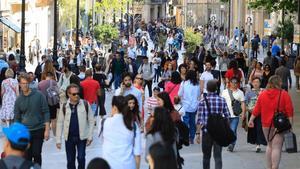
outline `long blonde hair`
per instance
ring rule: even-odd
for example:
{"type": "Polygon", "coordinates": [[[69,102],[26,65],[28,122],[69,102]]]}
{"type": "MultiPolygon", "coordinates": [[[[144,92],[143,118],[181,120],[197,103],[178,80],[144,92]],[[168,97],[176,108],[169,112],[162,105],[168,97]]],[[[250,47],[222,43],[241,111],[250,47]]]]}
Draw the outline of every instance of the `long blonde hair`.
{"type": "Polygon", "coordinates": [[[282,82],[281,77],[277,75],[274,75],[270,77],[268,81],[267,87],[265,88],[270,89],[281,89],[281,86],[282,82]]]}
{"type": "Polygon", "coordinates": [[[51,60],[46,60],[45,63],[41,78],[41,80],[45,80],[48,72],[49,72],[53,73],[54,77],[53,81],[54,80],[56,80],[56,75],[55,77],[56,71],[51,60]]]}

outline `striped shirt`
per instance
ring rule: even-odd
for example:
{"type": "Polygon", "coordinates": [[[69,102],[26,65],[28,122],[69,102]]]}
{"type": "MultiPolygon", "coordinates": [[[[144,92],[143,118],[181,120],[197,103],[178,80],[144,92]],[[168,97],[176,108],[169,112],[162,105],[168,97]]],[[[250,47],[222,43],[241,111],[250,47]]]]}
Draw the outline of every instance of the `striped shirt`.
{"type": "MultiPolygon", "coordinates": [[[[225,99],[221,97],[216,93],[208,93],[206,97],[208,101],[210,108],[210,112],[211,114],[216,113],[222,113],[225,118],[229,118],[230,117],[228,108],[225,99]]],[[[205,126],[201,129],[205,132],[207,132],[206,127],[209,113],[207,107],[206,103],[204,99],[202,99],[199,104],[198,109],[198,117],[197,124],[205,126]]]]}

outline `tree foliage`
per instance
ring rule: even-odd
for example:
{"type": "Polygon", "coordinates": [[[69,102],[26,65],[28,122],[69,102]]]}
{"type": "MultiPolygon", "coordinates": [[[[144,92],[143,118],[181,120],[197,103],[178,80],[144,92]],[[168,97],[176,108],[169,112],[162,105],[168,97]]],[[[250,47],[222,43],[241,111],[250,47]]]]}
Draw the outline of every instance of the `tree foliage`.
{"type": "Polygon", "coordinates": [[[111,14],[112,11],[120,11],[124,12],[126,8],[127,4],[127,2],[131,3],[133,1],[131,0],[102,0],[100,1],[96,1],[96,6],[95,4],[96,10],[97,12],[105,15],[110,14],[111,14]]]}
{"type": "Polygon", "coordinates": [[[284,23],[280,22],[279,23],[275,30],[275,35],[282,38],[287,40],[288,42],[292,42],[293,40],[294,28],[294,24],[290,17],[289,19],[285,20],[284,23]]]}
{"type": "Polygon", "coordinates": [[[203,42],[203,38],[201,34],[199,33],[195,33],[193,29],[191,28],[187,28],[184,33],[185,35],[186,52],[189,53],[193,53],[196,48],[196,46],[201,44],[203,42]]]}
{"type": "Polygon", "coordinates": [[[296,11],[297,11],[298,1],[299,0],[254,0],[256,1],[249,2],[249,4],[250,8],[257,9],[264,9],[268,11],[269,12],[276,12],[280,10],[285,9],[287,12],[292,13],[296,11]]]}
{"type": "MultiPolygon", "coordinates": [[[[60,23],[67,28],[71,28],[75,27],[76,23],[76,14],[77,0],[58,0],[59,9],[60,17],[60,23]]],[[[85,0],[80,0],[80,10],[81,12],[84,8],[85,0]]]]}
{"type": "Polygon", "coordinates": [[[94,33],[95,37],[97,40],[102,42],[106,44],[110,43],[111,41],[117,39],[119,36],[119,32],[118,28],[113,26],[109,24],[105,24],[101,25],[97,25],[94,29],[94,33]]]}

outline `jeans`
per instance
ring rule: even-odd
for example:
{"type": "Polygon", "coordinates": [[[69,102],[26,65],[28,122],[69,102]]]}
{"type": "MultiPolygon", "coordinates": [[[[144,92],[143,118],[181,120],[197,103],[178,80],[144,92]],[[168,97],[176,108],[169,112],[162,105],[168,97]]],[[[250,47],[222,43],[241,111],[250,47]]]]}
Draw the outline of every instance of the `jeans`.
{"type": "Polygon", "coordinates": [[[93,111],[94,113],[95,118],[96,117],[98,113],[97,112],[97,105],[98,104],[95,103],[91,104],[92,113],[93,111]]]}
{"type": "Polygon", "coordinates": [[[142,56],[147,56],[147,47],[143,47],[141,48],[142,54],[142,56]]]}
{"type": "Polygon", "coordinates": [[[156,69],[155,70],[154,82],[158,82],[159,80],[160,75],[161,77],[161,68],[159,67],[156,69]]]}
{"type": "Polygon", "coordinates": [[[77,149],[77,155],[78,165],[78,169],[85,169],[85,165],[86,145],[87,140],[80,140],[80,138],[78,137],[73,137],[69,136],[67,142],[66,140],[65,145],[67,160],[67,169],[76,169],[75,163],[76,151],[76,147],[77,149]]]}
{"type": "Polygon", "coordinates": [[[196,112],[186,112],[184,116],[183,115],[183,120],[185,124],[189,127],[189,132],[190,140],[194,140],[196,129],[195,120],[196,112]]]}
{"type": "Polygon", "coordinates": [[[211,136],[206,132],[207,133],[203,133],[202,138],[202,143],[203,161],[203,169],[210,169],[210,162],[212,147],[213,149],[213,154],[215,162],[215,169],[222,169],[222,147],[216,143],[216,142],[212,140],[211,136]]]}
{"type": "Polygon", "coordinates": [[[121,79],[121,74],[114,74],[114,84],[115,90],[119,88],[120,87],[121,79]]]}
{"type": "MultiPolygon", "coordinates": [[[[233,132],[234,132],[235,136],[237,136],[237,129],[239,121],[239,117],[235,117],[233,118],[229,118],[230,122],[230,127],[233,132]]],[[[231,144],[234,145],[236,144],[236,141],[235,141],[231,144]]]]}
{"type": "Polygon", "coordinates": [[[149,93],[149,97],[152,97],[152,80],[144,80],[144,90],[146,85],[147,85],[149,93]]]}
{"type": "Polygon", "coordinates": [[[42,163],[42,158],[41,154],[42,152],[42,148],[44,137],[44,133],[45,129],[43,127],[42,129],[34,130],[35,131],[30,131],[31,138],[30,139],[30,146],[28,150],[27,149],[26,158],[27,160],[32,161],[35,163],[38,163],[41,167],[42,163]]]}

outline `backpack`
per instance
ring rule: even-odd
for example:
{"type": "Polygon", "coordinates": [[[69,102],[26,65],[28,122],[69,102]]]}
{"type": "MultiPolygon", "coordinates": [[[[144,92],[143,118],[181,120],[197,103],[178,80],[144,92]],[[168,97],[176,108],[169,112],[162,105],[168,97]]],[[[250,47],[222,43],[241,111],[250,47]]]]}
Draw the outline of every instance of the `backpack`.
{"type": "MultiPolygon", "coordinates": [[[[34,169],[34,165],[36,165],[32,162],[27,160],[24,160],[24,161],[18,169],[34,169]]],[[[8,169],[8,168],[3,159],[1,159],[0,162],[0,168],[3,169],[8,169]]]]}
{"type": "Polygon", "coordinates": [[[228,91],[231,101],[231,103],[234,115],[237,116],[239,116],[242,112],[241,102],[237,100],[233,97],[233,95],[232,91],[228,89],[228,91]]]}
{"type": "Polygon", "coordinates": [[[181,149],[182,145],[189,146],[189,129],[185,123],[180,120],[176,122],[175,121],[175,125],[178,131],[179,137],[178,148],[181,149]]]}
{"type": "Polygon", "coordinates": [[[35,70],[34,74],[39,81],[41,80],[42,68],[43,63],[44,65],[44,62],[40,64],[39,62],[35,70]]]}
{"type": "MultiPolygon", "coordinates": [[[[88,102],[85,100],[83,100],[85,108],[86,113],[86,117],[88,121],[88,110],[89,110],[88,106],[88,102]]],[[[66,103],[64,103],[63,106],[63,113],[65,117],[66,111],[66,103]]]]}
{"type": "Polygon", "coordinates": [[[59,104],[60,100],[59,95],[58,88],[57,86],[53,86],[53,82],[54,81],[50,80],[50,85],[47,89],[46,91],[47,93],[46,97],[48,104],[48,105],[53,106],[59,104]]]}
{"type": "Polygon", "coordinates": [[[224,115],[220,113],[211,113],[209,104],[206,96],[204,94],[204,100],[206,104],[206,106],[208,110],[208,116],[206,128],[208,133],[217,144],[221,146],[226,147],[237,139],[235,135],[231,129],[229,125],[229,120],[222,116],[224,115]]]}

